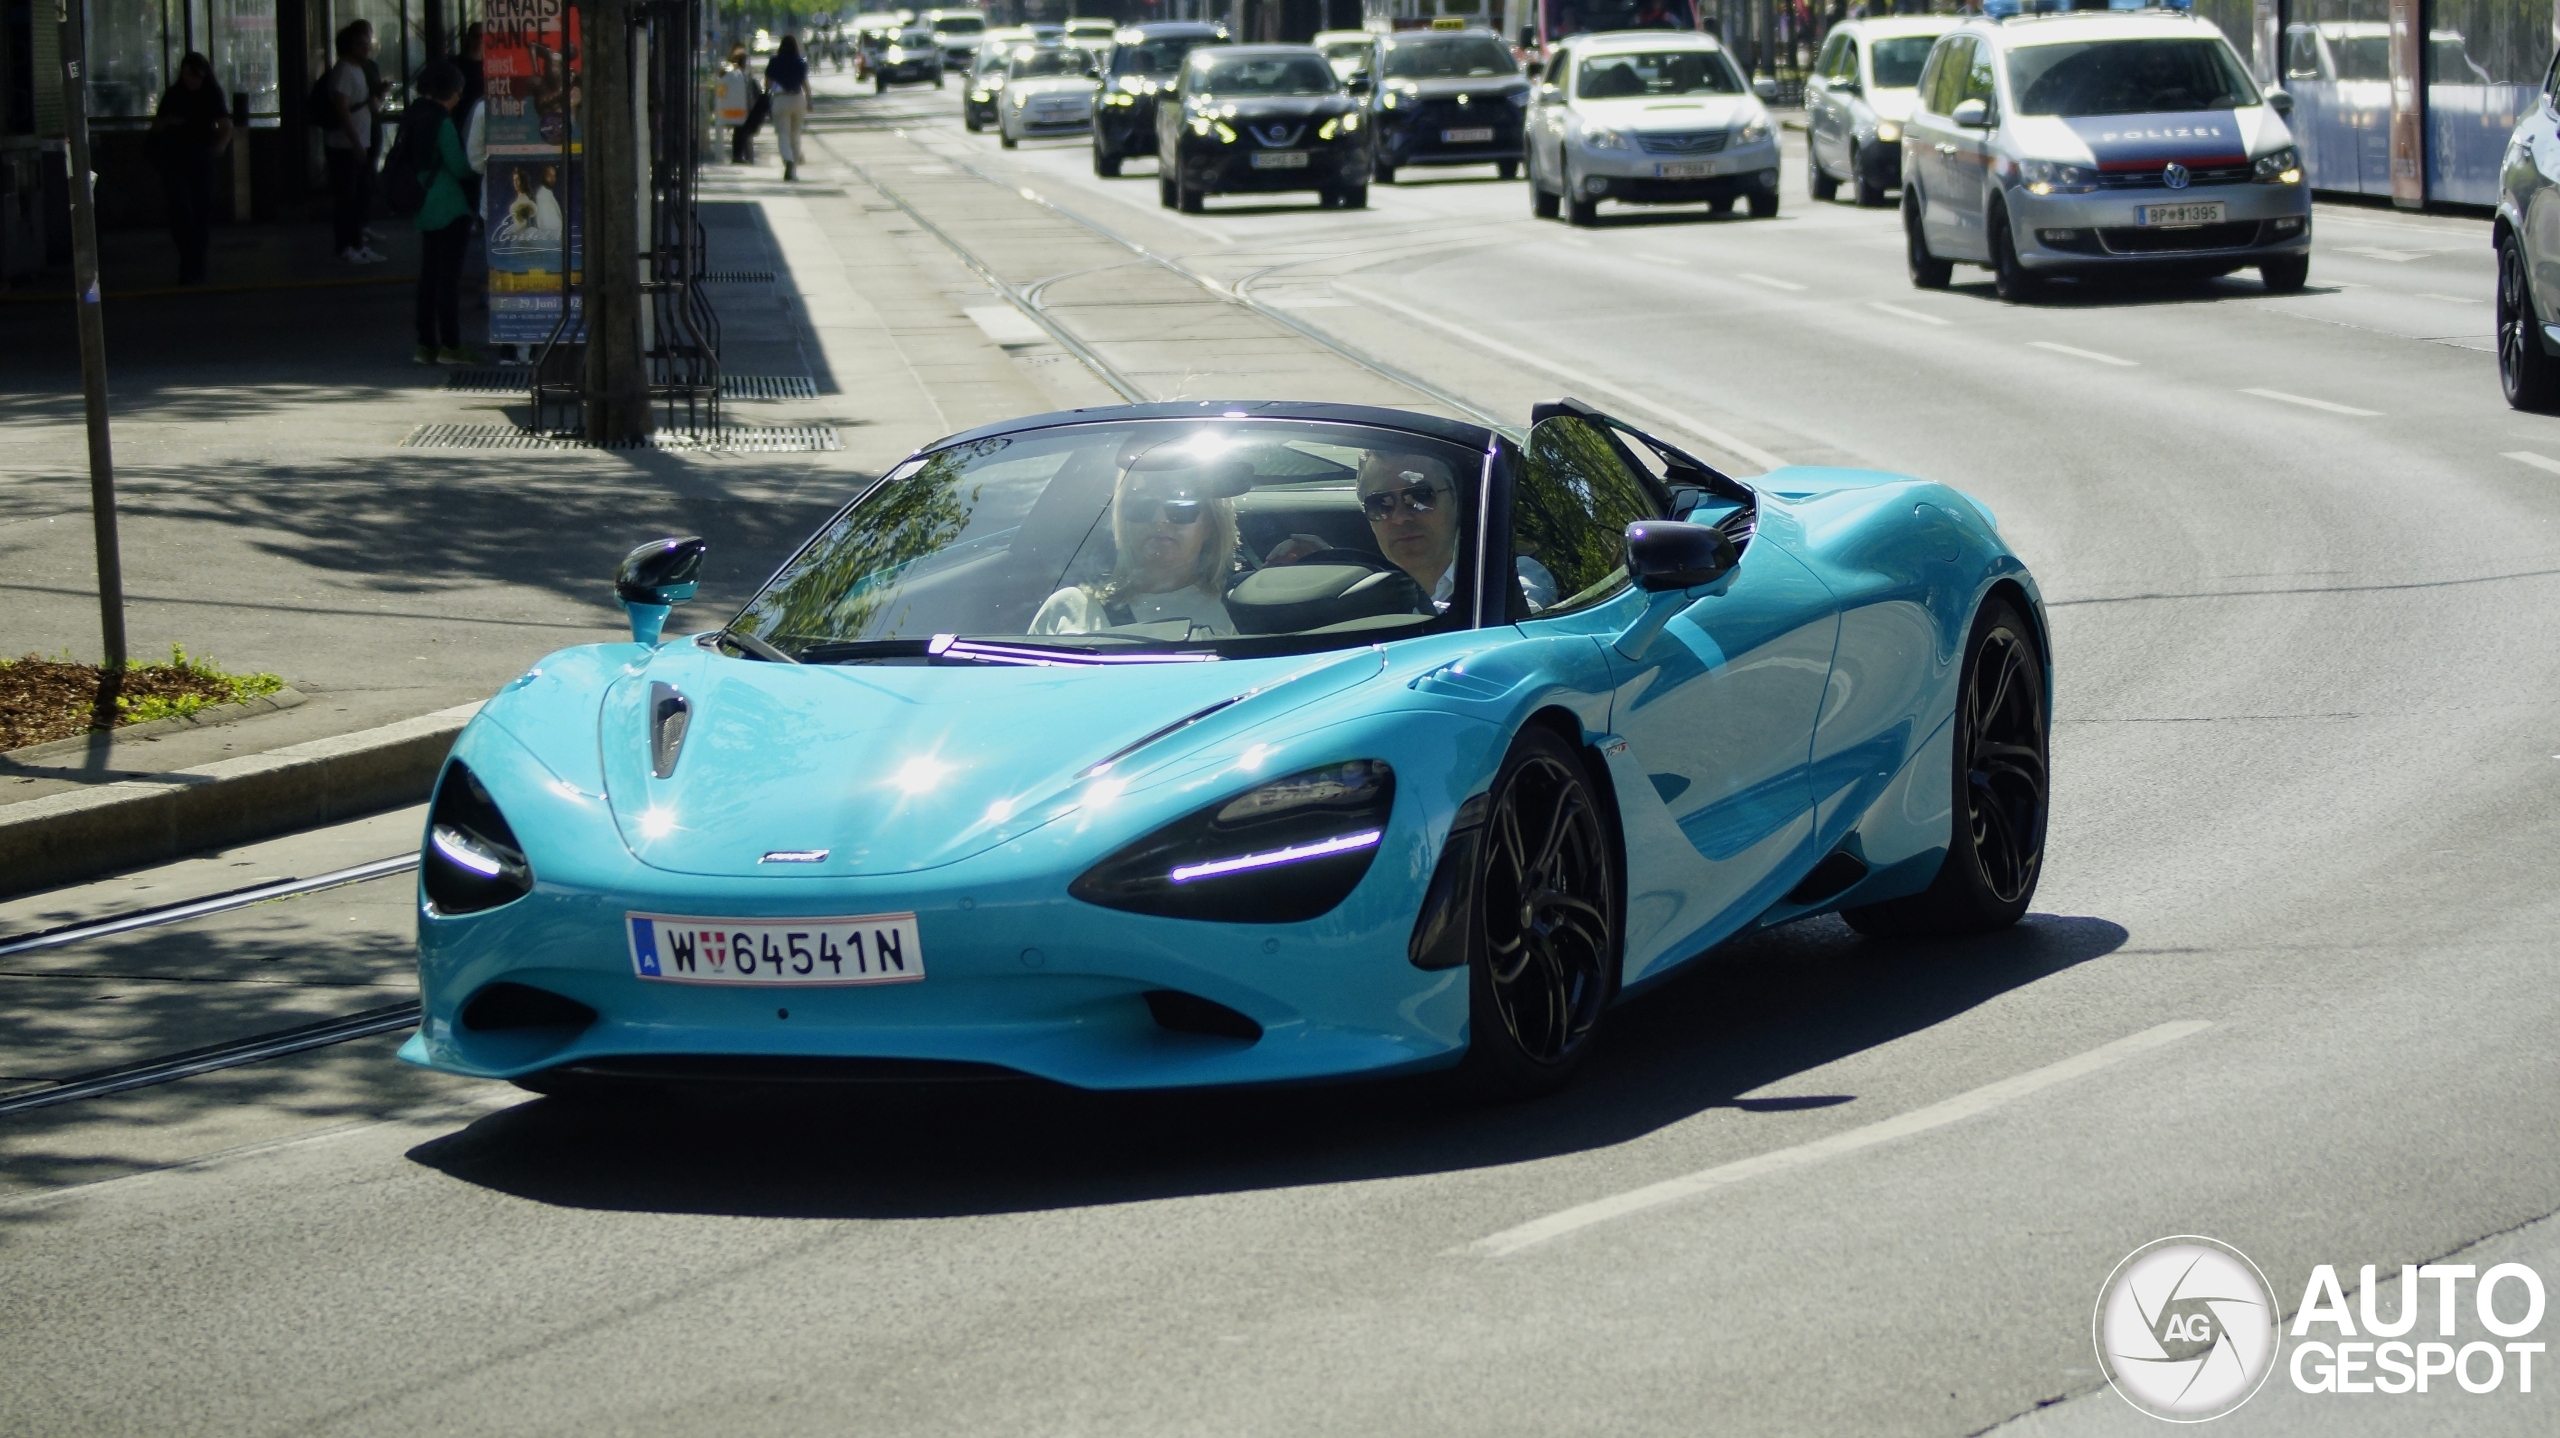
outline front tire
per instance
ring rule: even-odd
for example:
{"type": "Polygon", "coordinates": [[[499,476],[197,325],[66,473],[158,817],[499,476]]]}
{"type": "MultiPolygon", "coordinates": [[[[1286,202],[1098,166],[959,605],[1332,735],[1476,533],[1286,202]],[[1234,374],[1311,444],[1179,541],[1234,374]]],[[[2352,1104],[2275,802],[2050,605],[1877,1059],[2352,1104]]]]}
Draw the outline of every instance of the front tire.
{"type": "Polygon", "coordinates": [[[2258,267],[2262,283],[2268,292],[2281,294],[2299,292],[2308,282],[2309,258],[2306,254],[2267,261],[2258,267]]]}
{"type": "Polygon", "coordinates": [[[1922,201],[1916,190],[1906,185],[1901,209],[1906,233],[1906,258],[1911,283],[1918,288],[1943,289],[1950,285],[1953,263],[1935,257],[1928,247],[1920,217],[1922,201]]]}
{"type": "Polygon", "coordinates": [[[2530,412],[2545,412],[2560,405],[2560,363],[2544,351],[2523,252],[2513,234],[2501,235],[2497,246],[2498,274],[2495,308],[2499,371],[2502,390],[2510,407],[2530,412]]]}
{"type": "Polygon", "coordinates": [[[1578,752],[1554,731],[1534,726],[1520,733],[1495,778],[1478,863],[1469,976],[1471,1040],[1460,1071],[1471,1089],[1489,1098],[1520,1099],[1553,1092],[1567,1083],[1586,1059],[1602,1017],[1615,995],[1621,963],[1616,858],[1603,810],[1578,752]]]}
{"type": "Polygon", "coordinates": [[[964,121],[965,129],[970,133],[982,133],[985,125],[974,109],[964,110],[964,121]]]}
{"type": "Polygon", "coordinates": [[[1372,176],[1375,183],[1392,186],[1396,181],[1397,167],[1381,159],[1373,163],[1372,176]]]}
{"type": "Polygon", "coordinates": [[[1514,160],[1502,160],[1497,162],[1498,177],[1504,181],[1510,181],[1517,178],[1519,171],[1519,162],[1514,160]]]}
{"type": "Polygon", "coordinates": [[[1340,208],[1355,210],[1366,208],[1368,188],[1364,183],[1345,187],[1338,192],[1338,203],[1340,208]]]}
{"type": "Polygon", "coordinates": [[[1856,205],[1863,208],[1880,208],[1886,204],[1886,187],[1872,182],[1868,178],[1863,154],[1854,146],[1850,153],[1850,171],[1855,188],[1856,205]]]}
{"type": "Polygon", "coordinates": [[[1563,177],[1565,190],[1561,200],[1568,225],[1579,227],[1589,227],[1596,224],[1598,213],[1598,200],[1587,197],[1581,177],[1576,176],[1568,164],[1563,177]]]}
{"type": "Polygon", "coordinates": [[[2035,632],[2015,605],[1996,598],[1981,608],[1970,633],[1953,722],[1952,804],[1949,848],[1931,885],[1921,894],[1843,910],[1844,919],[1859,932],[1876,937],[1923,938],[1985,933],[2010,926],[2024,915],[2039,879],[2049,808],[2049,723],[2043,660],[2035,632]]]}
{"type": "Polygon", "coordinates": [[[1109,153],[1098,143],[1093,150],[1093,170],[1098,177],[1109,178],[1118,178],[1121,173],[1123,157],[1115,153],[1109,153]]]}
{"type": "Polygon", "coordinates": [[[1757,219],[1775,218],[1779,211],[1780,196],[1775,190],[1769,190],[1751,196],[1748,201],[1749,214],[1757,219]]]}
{"type": "Polygon", "coordinates": [[[1200,188],[1191,186],[1177,178],[1175,184],[1177,199],[1177,207],[1181,212],[1195,214],[1202,213],[1205,208],[1205,192],[1200,188]]]}
{"type": "Polygon", "coordinates": [[[1008,131],[1000,132],[1000,144],[1002,148],[1010,150],[1019,148],[1019,140],[1008,131]]]}
{"type": "Polygon", "coordinates": [[[1990,242],[1996,293],[2002,301],[2013,304],[2034,303],[2043,293],[2043,282],[2023,266],[2016,252],[2012,223],[2004,208],[1994,208],[1989,217],[1990,242]]]}
{"type": "Polygon", "coordinates": [[[1836,198],[1839,188],[1839,181],[1830,175],[1813,152],[1813,146],[1808,141],[1807,168],[1808,189],[1812,199],[1819,202],[1830,202],[1836,198]]]}

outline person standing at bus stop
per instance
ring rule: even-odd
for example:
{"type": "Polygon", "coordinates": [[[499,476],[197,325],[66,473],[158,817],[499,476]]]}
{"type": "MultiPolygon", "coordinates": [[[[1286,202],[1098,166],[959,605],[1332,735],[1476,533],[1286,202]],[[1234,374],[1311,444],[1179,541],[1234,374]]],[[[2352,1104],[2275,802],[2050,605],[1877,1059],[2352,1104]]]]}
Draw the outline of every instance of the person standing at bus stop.
{"type": "Polygon", "coordinates": [[[394,159],[414,161],[424,198],[413,222],[422,239],[416,295],[417,364],[478,364],[484,361],[462,345],[459,312],[460,273],[471,233],[472,212],[462,183],[473,175],[453,118],[464,90],[463,76],[450,62],[439,60],[425,67],[416,82],[423,95],[403,121],[406,145],[395,148],[394,159]]]}
{"type": "Polygon", "coordinates": [[[374,45],[371,23],[358,19],[340,30],[335,37],[337,60],[315,88],[331,193],[335,249],[341,261],[356,264],[381,263],[387,258],[371,249],[364,235],[372,194],[375,95],[364,66],[374,45]]]}
{"type": "Polygon", "coordinates": [[[778,144],[782,154],[785,181],[796,180],[796,171],[802,161],[801,137],[808,113],[808,66],[796,36],[785,34],[773,59],[768,62],[765,75],[766,88],[770,96],[778,144]]]}
{"type": "Polygon", "coordinates": [[[184,287],[205,283],[210,235],[213,161],[227,152],[234,138],[228,104],[205,55],[189,50],[180,61],[177,79],[161,97],[146,142],[146,152],[162,177],[172,237],[178,253],[178,283],[184,287]]]}

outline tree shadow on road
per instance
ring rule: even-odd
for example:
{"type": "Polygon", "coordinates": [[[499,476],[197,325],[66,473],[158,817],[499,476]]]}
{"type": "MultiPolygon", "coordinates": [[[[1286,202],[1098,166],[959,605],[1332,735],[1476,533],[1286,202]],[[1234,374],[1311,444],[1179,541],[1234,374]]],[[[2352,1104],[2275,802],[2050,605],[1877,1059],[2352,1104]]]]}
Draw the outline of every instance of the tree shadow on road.
{"type": "Polygon", "coordinates": [[[1745,1096],[1930,1025],[2118,950],[2128,934],[2106,920],[2038,915],[2008,933],[1959,943],[1897,945],[1858,939],[1837,918],[1808,922],[1734,942],[1616,1012],[1591,1066],[1564,1093],[1532,1103],[1489,1108],[1460,1102],[1437,1077],[1301,1088],[1104,1095],[1033,1083],[916,1088],[847,1088],[809,1095],[726,1089],[608,1104],[540,1100],[497,1114],[411,1150],[411,1159],[463,1181],[544,1203],[580,1208],[813,1218],[911,1218],[1026,1211],[1372,1179],[1512,1164],[1623,1143],[1708,1110],[1777,1111],[1836,1106],[1863,1123],[1850,1095],[1745,1096]]]}

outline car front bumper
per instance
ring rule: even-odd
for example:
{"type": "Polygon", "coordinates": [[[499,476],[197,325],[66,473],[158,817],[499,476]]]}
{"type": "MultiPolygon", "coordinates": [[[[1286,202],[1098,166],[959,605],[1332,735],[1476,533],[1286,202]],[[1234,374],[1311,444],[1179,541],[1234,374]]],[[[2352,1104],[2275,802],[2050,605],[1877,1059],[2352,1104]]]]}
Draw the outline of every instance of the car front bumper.
{"type": "Polygon", "coordinates": [[[1370,148],[1364,144],[1327,143],[1306,147],[1307,165],[1293,168],[1257,168],[1252,161],[1256,150],[1243,144],[1210,150],[1187,145],[1179,155],[1181,178],[1189,186],[1209,193],[1270,192],[1336,188],[1367,183],[1372,163],[1370,148]]]}
{"type": "Polygon", "coordinates": [[[1580,179],[1583,196],[1637,203],[1684,203],[1713,200],[1757,193],[1777,193],[1779,149],[1774,138],[1698,157],[1654,155],[1635,149],[1596,149],[1576,143],[1571,170],[1580,179]],[[1703,174],[1680,173],[1693,167],[1707,171],[1703,174]]]}
{"type": "Polygon", "coordinates": [[[1483,164],[1520,160],[1523,152],[1523,128],[1520,112],[1506,104],[1469,107],[1466,111],[1444,106],[1445,112],[1384,116],[1375,120],[1379,163],[1398,167],[1483,164]],[[1491,129],[1491,139],[1454,143],[1446,138],[1453,131],[1491,129]]]}
{"type": "Polygon", "coordinates": [[[1097,106],[1093,122],[1097,150],[1106,155],[1125,157],[1154,156],[1158,150],[1155,102],[1151,96],[1125,105],[1104,103],[1097,106]]]}
{"type": "Polygon", "coordinates": [[[2241,184],[2193,187],[2180,191],[2157,189],[2038,196],[2018,185],[2005,190],[2019,262],[2029,269],[2079,272],[2220,264],[2243,265],[2308,253],[2311,246],[2310,194],[2305,186],[2241,184]],[[2142,226],[2138,211],[2147,205],[2221,203],[2225,219],[2219,224],[2175,228],[2142,226]]]}

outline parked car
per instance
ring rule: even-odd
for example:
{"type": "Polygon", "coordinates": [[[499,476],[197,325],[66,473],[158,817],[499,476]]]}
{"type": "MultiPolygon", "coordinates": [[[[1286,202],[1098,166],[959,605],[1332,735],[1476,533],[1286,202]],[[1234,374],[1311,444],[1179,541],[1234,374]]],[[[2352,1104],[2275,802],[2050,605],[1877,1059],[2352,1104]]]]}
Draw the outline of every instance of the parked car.
{"type": "Polygon", "coordinates": [[[1118,177],[1125,158],[1157,156],[1159,148],[1156,121],[1159,96],[1175,84],[1185,58],[1199,46],[1225,44],[1229,35],[1224,25],[1195,22],[1167,22],[1131,26],[1119,32],[1107,67],[1094,125],[1093,168],[1097,176],[1118,177]]]}
{"type": "Polygon", "coordinates": [[[1164,206],[1197,213],[1208,194],[1315,190],[1325,207],[1364,208],[1373,153],[1361,103],[1349,94],[1320,52],[1308,45],[1210,46],[1186,56],[1169,103],[1158,106],[1160,197],[1164,206]]]}
{"type": "Polygon", "coordinates": [[[1954,16],[1895,16],[1849,20],[1833,29],[1806,84],[1809,191],[1815,200],[1833,200],[1843,182],[1851,186],[1859,206],[1879,207],[1901,183],[1901,137],[1913,106],[1917,79],[1936,40],[1958,23],[1954,16]]]}
{"type": "Polygon", "coordinates": [[[1574,36],[1554,51],[1533,101],[1525,149],[1534,215],[1592,224],[1603,200],[1647,205],[1700,203],[1722,215],[1743,199],[1754,217],[1774,217],[1780,204],[1776,126],[1755,86],[1749,85],[1718,42],[1708,35],[1671,32],[1623,32],[1574,36]]]}
{"type": "Polygon", "coordinates": [[[1368,100],[1375,133],[1374,179],[1392,184],[1400,167],[1495,164],[1503,180],[1515,178],[1523,151],[1523,121],[1532,91],[1507,45],[1487,29],[1405,31],[1379,38],[1374,46],[1376,73],[1370,79],[1368,100]]]}
{"type": "Polygon", "coordinates": [[[2003,300],[2032,300],[2048,277],[2107,274],[2219,275],[2254,266],[2270,291],[2298,291],[2307,278],[2311,240],[2311,195],[2286,118],[2290,97],[2261,88],[2212,22],[2170,11],[2015,14],[2020,0],[1985,0],[1989,13],[1940,37],[1922,74],[1903,140],[1903,215],[1911,281],[1924,288],[1945,286],[1955,262],[1990,267],[2003,300]]]}

